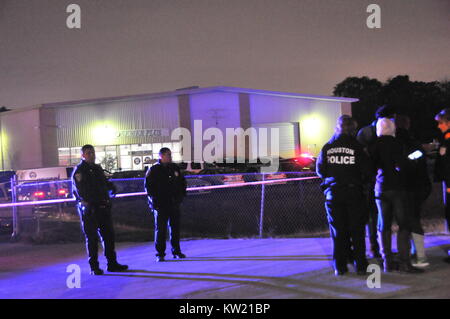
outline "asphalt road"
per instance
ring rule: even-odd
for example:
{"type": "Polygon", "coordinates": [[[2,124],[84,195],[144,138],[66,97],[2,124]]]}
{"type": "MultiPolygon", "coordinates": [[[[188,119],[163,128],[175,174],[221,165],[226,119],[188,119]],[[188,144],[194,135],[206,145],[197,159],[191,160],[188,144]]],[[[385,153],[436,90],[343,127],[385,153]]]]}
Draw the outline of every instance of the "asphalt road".
{"type": "MultiPolygon", "coordinates": [[[[441,262],[450,244],[450,236],[428,236],[426,242],[431,265],[425,274],[413,275],[394,273],[381,275],[381,288],[367,288],[367,278],[352,274],[337,278],[333,276],[330,261],[331,243],[329,238],[273,239],[191,240],[182,242],[182,247],[188,258],[184,260],[169,260],[164,263],[155,263],[152,243],[125,243],[118,246],[119,261],[131,265],[127,273],[107,273],[103,276],[90,276],[82,244],[50,245],[0,244],[0,298],[172,298],[181,299],[214,298],[249,299],[274,298],[450,298],[450,265],[441,262]],[[70,264],[80,265],[81,269],[81,288],[68,288],[66,282],[69,275],[66,271],[70,264]]],[[[105,267],[103,257],[100,262],[105,267]]]]}

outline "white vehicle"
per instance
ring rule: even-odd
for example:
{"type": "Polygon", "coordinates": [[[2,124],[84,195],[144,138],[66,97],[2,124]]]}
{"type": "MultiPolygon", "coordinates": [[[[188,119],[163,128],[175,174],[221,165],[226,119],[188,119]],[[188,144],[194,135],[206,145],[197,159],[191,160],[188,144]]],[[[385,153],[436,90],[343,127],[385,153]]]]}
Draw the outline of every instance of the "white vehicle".
{"type": "Polygon", "coordinates": [[[49,168],[42,168],[22,170],[16,171],[17,182],[16,193],[18,201],[31,201],[53,199],[61,199],[71,197],[70,188],[70,180],[73,169],[72,167],[51,167],[49,168]]]}
{"type": "Polygon", "coordinates": [[[196,175],[200,173],[201,171],[205,169],[205,163],[203,162],[180,162],[182,163],[177,163],[180,168],[183,172],[188,172],[189,174],[196,175]]]}
{"type": "Polygon", "coordinates": [[[20,181],[28,181],[51,180],[63,180],[70,179],[73,168],[71,167],[51,167],[49,168],[39,168],[33,169],[19,170],[16,172],[17,180],[20,181]]]}

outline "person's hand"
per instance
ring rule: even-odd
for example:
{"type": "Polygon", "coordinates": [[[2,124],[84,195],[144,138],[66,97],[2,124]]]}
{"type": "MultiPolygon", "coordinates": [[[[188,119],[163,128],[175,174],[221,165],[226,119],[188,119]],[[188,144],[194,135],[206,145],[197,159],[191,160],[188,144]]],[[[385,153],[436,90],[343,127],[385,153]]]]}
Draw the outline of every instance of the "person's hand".
{"type": "Polygon", "coordinates": [[[110,192],[114,197],[117,193],[117,187],[114,185],[116,184],[110,183],[110,192]]]}

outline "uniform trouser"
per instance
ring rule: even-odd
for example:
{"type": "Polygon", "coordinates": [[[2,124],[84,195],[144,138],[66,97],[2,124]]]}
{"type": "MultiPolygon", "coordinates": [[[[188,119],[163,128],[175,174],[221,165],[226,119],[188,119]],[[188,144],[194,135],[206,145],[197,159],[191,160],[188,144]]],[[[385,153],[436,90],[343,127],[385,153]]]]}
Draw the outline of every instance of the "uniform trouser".
{"type": "Polygon", "coordinates": [[[157,253],[156,255],[163,257],[165,256],[166,244],[167,226],[169,223],[170,233],[170,238],[172,249],[172,253],[181,253],[180,244],[180,212],[179,205],[169,205],[171,206],[162,207],[157,210],[154,210],[155,224],[155,246],[157,253]]]}
{"type": "Polygon", "coordinates": [[[406,195],[405,207],[407,216],[409,216],[410,222],[411,232],[420,235],[424,235],[424,231],[421,222],[421,215],[422,207],[424,202],[421,197],[421,194],[417,194],[416,192],[412,192],[408,191],[406,195]]]}
{"type": "Polygon", "coordinates": [[[78,204],[78,210],[81,220],[81,224],[86,240],[86,245],[89,258],[89,263],[92,269],[99,268],[98,257],[98,250],[99,232],[101,237],[104,249],[104,253],[107,260],[108,264],[112,264],[116,263],[115,238],[110,205],[91,205],[87,207],[78,204]]]}
{"type": "Polygon", "coordinates": [[[378,232],[378,211],[376,203],[374,189],[373,191],[374,185],[372,184],[368,184],[365,193],[367,201],[367,205],[369,214],[368,225],[368,232],[371,248],[372,253],[379,253],[378,232]]]}
{"type": "MultiPolygon", "coordinates": [[[[447,222],[447,229],[450,233],[450,193],[446,192],[445,203],[445,214],[447,222]]],[[[449,187],[448,185],[447,187],[449,187]]]]}
{"type": "Polygon", "coordinates": [[[334,269],[341,271],[346,271],[349,254],[349,247],[353,246],[353,256],[358,270],[366,270],[367,264],[366,256],[365,233],[365,225],[367,221],[367,208],[363,194],[359,188],[353,187],[342,187],[338,190],[331,190],[327,192],[325,206],[329,224],[331,237],[333,241],[333,259],[334,269]]]}
{"type": "Polygon", "coordinates": [[[386,262],[392,262],[393,258],[391,245],[392,241],[392,233],[391,229],[394,218],[399,226],[399,230],[397,236],[397,247],[399,255],[399,259],[401,263],[410,263],[410,224],[405,207],[405,192],[403,191],[392,190],[380,193],[376,193],[376,201],[378,209],[379,217],[378,229],[381,234],[382,251],[383,257],[386,262]]]}

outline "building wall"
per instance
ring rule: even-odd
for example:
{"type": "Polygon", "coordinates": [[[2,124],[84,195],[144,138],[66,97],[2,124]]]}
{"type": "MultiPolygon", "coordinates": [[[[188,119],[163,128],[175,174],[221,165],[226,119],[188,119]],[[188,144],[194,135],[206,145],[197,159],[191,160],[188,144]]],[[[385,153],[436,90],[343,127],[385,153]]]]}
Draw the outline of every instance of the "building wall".
{"type": "MultiPolygon", "coordinates": [[[[202,120],[202,132],[205,132],[209,128],[218,128],[222,133],[225,156],[227,151],[226,146],[226,128],[239,128],[241,124],[240,121],[239,94],[235,93],[217,92],[213,92],[211,93],[194,94],[190,96],[191,120],[191,128],[192,140],[194,143],[194,126],[195,120],[202,120]]],[[[196,148],[203,150],[206,145],[211,141],[205,140],[196,148]]],[[[199,154],[193,153],[193,158],[199,159],[199,154]]]]}
{"type": "Polygon", "coordinates": [[[298,122],[300,129],[301,152],[310,152],[316,155],[333,134],[337,118],[341,115],[341,103],[337,102],[274,96],[252,94],[250,97],[250,108],[252,125],[267,123],[298,122]]]}
{"type": "Polygon", "coordinates": [[[155,143],[165,142],[170,141],[170,134],[173,129],[179,126],[178,105],[178,101],[177,97],[167,97],[158,99],[144,100],[122,101],[84,105],[78,105],[67,107],[60,107],[56,108],[56,122],[58,127],[57,134],[57,148],[81,146],[85,144],[102,145],[109,145],[155,143]],[[143,130],[144,129],[164,129],[163,136],[127,136],[123,131],[143,130]]]}
{"type": "Polygon", "coordinates": [[[5,170],[12,170],[32,168],[38,168],[43,166],[41,145],[40,122],[40,116],[39,109],[34,109],[17,112],[11,112],[5,113],[0,117],[1,125],[1,145],[3,168],[5,170]]]}
{"type": "MultiPolygon", "coordinates": [[[[334,132],[336,120],[341,114],[348,113],[352,104],[346,103],[245,93],[217,92],[208,92],[195,94],[164,97],[142,100],[100,102],[80,105],[62,105],[5,113],[0,116],[2,153],[2,169],[21,169],[58,166],[58,148],[80,147],[89,143],[97,146],[112,145],[159,143],[171,142],[170,132],[179,126],[189,128],[194,138],[194,120],[202,120],[202,134],[209,128],[219,128],[223,136],[223,144],[226,151],[226,128],[236,128],[261,127],[266,123],[279,124],[293,123],[300,138],[300,150],[296,149],[295,153],[308,151],[316,155],[334,132]],[[128,135],[122,133],[143,130],[162,130],[164,136],[140,135],[128,135]]],[[[209,140],[201,142],[199,149],[203,151],[209,140]]],[[[192,149],[192,159],[195,154],[192,149]]]]}
{"type": "Polygon", "coordinates": [[[42,156],[42,167],[55,167],[59,165],[58,159],[57,140],[57,130],[58,126],[56,122],[55,109],[49,109],[39,108],[40,124],[40,136],[42,156]]]}

